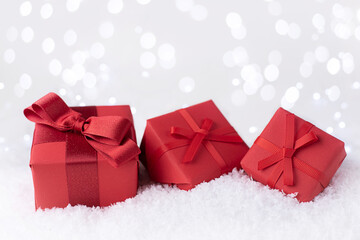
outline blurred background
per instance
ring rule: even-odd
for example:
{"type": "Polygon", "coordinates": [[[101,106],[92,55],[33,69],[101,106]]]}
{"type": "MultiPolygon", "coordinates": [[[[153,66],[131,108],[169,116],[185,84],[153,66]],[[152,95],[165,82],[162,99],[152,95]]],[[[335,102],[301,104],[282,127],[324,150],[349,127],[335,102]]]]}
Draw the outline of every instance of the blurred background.
{"type": "Polygon", "coordinates": [[[141,0],[134,1],[116,0],[102,1],[80,0],[56,1],[52,0],[32,1],[15,1],[0,2],[0,152],[1,162],[12,167],[27,167],[34,125],[24,118],[22,110],[50,91],[57,92],[70,106],[130,104],[132,110],[139,143],[146,123],[146,119],[206,100],[213,99],[220,109],[249,145],[255,140],[277,108],[281,106],[310,121],[322,129],[346,142],[346,152],[359,155],[360,137],[360,115],[359,111],[360,95],[360,2],[347,0],[287,1],[227,1],[183,0],[163,1],[141,0]]]}

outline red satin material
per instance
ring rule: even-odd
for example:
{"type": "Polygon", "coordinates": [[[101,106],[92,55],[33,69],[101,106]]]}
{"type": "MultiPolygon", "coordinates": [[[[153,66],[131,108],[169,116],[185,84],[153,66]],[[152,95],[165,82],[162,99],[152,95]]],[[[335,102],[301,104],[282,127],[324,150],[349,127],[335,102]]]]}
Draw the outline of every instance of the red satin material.
{"type": "MultiPolygon", "coordinates": [[[[49,93],[24,110],[24,114],[29,120],[39,124],[44,124],[52,127],[60,131],[72,131],[81,133],[92,147],[106,158],[113,167],[117,167],[123,162],[125,162],[139,155],[140,151],[136,143],[132,140],[124,137],[131,126],[131,124],[128,119],[118,116],[90,117],[85,120],[81,115],[81,114],[69,108],[63,100],[59,96],[54,93],[49,93]]],[[[79,157],[80,162],[84,160],[79,157]]]]}
{"type": "MultiPolygon", "coordinates": [[[[258,169],[261,170],[269,167],[275,164],[279,164],[274,168],[273,172],[267,182],[270,187],[274,188],[281,174],[284,174],[284,185],[294,185],[293,177],[293,161],[295,152],[300,148],[313,143],[317,141],[318,139],[314,132],[309,132],[299,138],[295,142],[295,126],[294,128],[295,120],[295,116],[292,114],[287,114],[285,120],[285,132],[284,143],[283,147],[276,146],[269,141],[260,137],[254,143],[265,149],[270,150],[273,154],[263,159],[258,162],[258,169]]],[[[302,164],[299,170],[303,171],[305,173],[315,172],[319,173],[319,171],[309,165],[302,164]]],[[[321,174],[308,174],[309,176],[314,177],[317,181],[321,182],[321,174]]],[[[297,159],[297,163],[294,167],[299,166],[299,162],[302,160],[297,159]]],[[[311,126],[312,125],[306,122],[305,125],[311,126]]],[[[311,128],[306,126],[307,130],[311,128]]]]}
{"type": "MultiPolygon", "coordinates": [[[[75,134],[69,131],[65,133],[66,135],[66,154],[65,152],[66,175],[69,203],[72,205],[82,204],[88,206],[99,206],[100,204],[99,192],[98,161],[96,150],[90,146],[81,134],[75,134]],[[84,163],[79,163],[80,160],[84,163]]],[[[87,107],[86,111],[81,114],[85,117],[97,115],[96,107],[87,107]]]]}

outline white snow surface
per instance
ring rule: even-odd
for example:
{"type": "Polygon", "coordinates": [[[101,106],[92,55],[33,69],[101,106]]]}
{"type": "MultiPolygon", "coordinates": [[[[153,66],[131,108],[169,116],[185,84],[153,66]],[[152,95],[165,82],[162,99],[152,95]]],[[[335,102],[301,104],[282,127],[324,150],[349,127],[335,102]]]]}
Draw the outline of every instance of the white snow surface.
{"type": "Polygon", "coordinates": [[[351,155],[347,157],[327,188],[311,202],[305,203],[298,203],[296,199],[251,180],[243,171],[234,169],[231,173],[222,176],[210,182],[201,184],[191,191],[183,191],[176,188],[150,182],[146,170],[142,168],[140,174],[140,184],[137,196],[109,207],[103,208],[91,208],[83,206],[69,206],[63,210],[59,208],[35,211],[34,207],[33,188],[30,168],[22,164],[14,164],[15,160],[3,153],[1,158],[0,179],[0,239],[4,240],[19,239],[37,240],[42,239],[146,239],[257,239],[360,239],[360,168],[359,161],[355,161],[356,156],[351,155]]]}

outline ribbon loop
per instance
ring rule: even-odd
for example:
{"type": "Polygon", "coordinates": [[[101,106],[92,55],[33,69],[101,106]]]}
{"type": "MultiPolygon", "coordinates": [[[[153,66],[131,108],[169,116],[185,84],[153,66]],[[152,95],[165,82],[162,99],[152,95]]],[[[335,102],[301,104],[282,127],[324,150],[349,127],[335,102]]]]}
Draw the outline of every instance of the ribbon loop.
{"type": "Polygon", "coordinates": [[[38,124],[44,124],[52,127],[62,132],[73,131],[84,136],[86,140],[96,151],[104,156],[112,166],[117,167],[120,163],[135,158],[140,152],[140,150],[135,142],[126,136],[131,127],[131,123],[128,119],[118,116],[92,117],[85,120],[80,113],[75,111],[67,106],[65,102],[60,97],[54,93],[49,93],[24,110],[24,114],[29,120],[38,124]]]}
{"type": "Polygon", "coordinates": [[[81,118],[81,114],[69,108],[66,104],[59,96],[54,93],[49,93],[24,110],[24,115],[31,121],[36,123],[43,124],[50,126],[60,131],[69,131],[73,129],[76,121],[81,118]]]}
{"type": "Polygon", "coordinates": [[[294,148],[297,149],[313,143],[317,141],[318,141],[318,137],[316,135],[313,131],[311,131],[308,133],[296,140],[294,148]]]}

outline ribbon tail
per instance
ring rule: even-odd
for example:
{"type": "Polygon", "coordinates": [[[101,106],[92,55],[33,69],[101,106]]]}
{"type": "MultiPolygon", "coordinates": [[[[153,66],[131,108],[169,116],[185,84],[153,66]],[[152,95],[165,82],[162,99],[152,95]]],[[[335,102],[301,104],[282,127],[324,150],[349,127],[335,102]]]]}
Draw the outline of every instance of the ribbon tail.
{"type": "Polygon", "coordinates": [[[187,150],[182,162],[184,163],[191,162],[195,156],[203,140],[204,136],[196,134],[187,150]]]}
{"type": "Polygon", "coordinates": [[[263,159],[258,162],[258,170],[261,170],[271,166],[272,165],[282,160],[282,155],[280,151],[277,151],[277,152],[273,154],[268,157],[263,159]]]}
{"type": "MultiPolygon", "coordinates": [[[[197,132],[195,135],[191,142],[191,143],[184,157],[183,162],[184,163],[191,162],[195,156],[199,149],[202,142],[207,134],[197,132]]],[[[205,119],[202,124],[201,129],[198,131],[202,130],[206,132],[207,133],[210,129],[213,123],[213,121],[209,119],[205,119]]]]}
{"type": "Polygon", "coordinates": [[[287,157],[285,157],[283,162],[284,176],[284,184],[290,186],[292,186],[294,181],[293,180],[293,168],[292,159],[287,157]]]}
{"type": "Polygon", "coordinates": [[[90,138],[86,138],[89,144],[98,152],[108,160],[109,164],[116,168],[122,163],[132,159],[139,155],[140,154],[140,150],[137,145],[132,139],[128,139],[123,143],[120,145],[110,145],[95,141],[90,138]]]}
{"type": "Polygon", "coordinates": [[[278,180],[282,174],[283,172],[283,165],[282,163],[278,163],[278,164],[275,168],[270,175],[269,179],[267,181],[267,185],[272,188],[275,188],[275,186],[278,180]]]}

